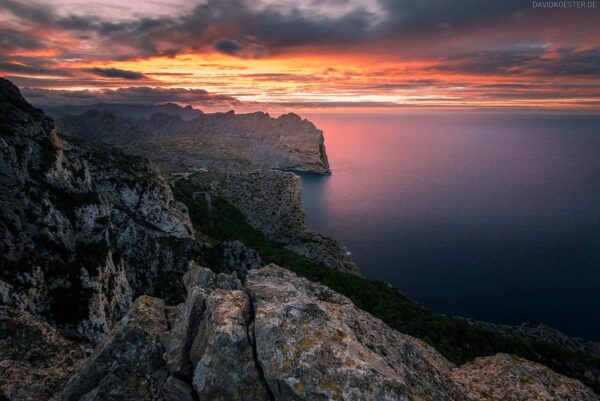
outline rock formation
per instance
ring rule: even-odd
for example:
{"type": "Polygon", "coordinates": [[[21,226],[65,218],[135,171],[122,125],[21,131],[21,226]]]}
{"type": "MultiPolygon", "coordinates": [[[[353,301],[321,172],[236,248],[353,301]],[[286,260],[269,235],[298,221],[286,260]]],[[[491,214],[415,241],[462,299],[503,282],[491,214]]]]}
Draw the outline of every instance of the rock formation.
{"type": "MultiPolygon", "coordinates": [[[[279,401],[302,400],[427,400],[444,401],[516,400],[594,401],[600,399],[579,382],[557,374],[540,365],[508,355],[480,358],[460,368],[455,367],[424,342],[392,330],[381,321],[358,309],[346,298],[321,285],[311,282],[275,265],[250,270],[244,283],[234,274],[217,274],[193,263],[184,278],[187,295],[185,302],[175,307],[167,307],[161,299],[143,296],[136,300],[128,313],[87,359],[69,368],[70,358],[83,357],[83,351],[47,328],[50,334],[42,345],[51,346],[48,354],[40,354],[38,363],[52,368],[31,373],[18,370],[23,364],[13,352],[1,365],[0,380],[6,398],[13,400],[43,399],[37,391],[44,391],[44,397],[65,401],[138,400],[266,400],[279,401]],[[74,371],[69,380],[61,387],[69,373],[74,371]]],[[[46,327],[35,322],[28,325],[46,327]]]]}
{"type": "Polygon", "coordinates": [[[0,214],[0,292],[5,303],[45,316],[49,321],[91,341],[96,341],[107,333],[115,322],[125,313],[136,295],[148,293],[166,296],[179,279],[172,279],[173,273],[184,270],[187,265],[186,256],[202,246],[193,240],[191,223],[184,206],[174,201],[171,191],[156,169],[145,160],[98,144],[93,145],[59,135],[50,120],[21,97],[17,88],[5,80],[0,80],[0,184],[3,190],[0,194],[1,209],[0,214]]]}
{"type": "Polygon", "coordinates": [[[224,198],[242,212],[249,224],[266,235],[265,236],[282,244],[288,249],[325,266],[354,274],[360,274],[358,266],[341,246],[333,239],[314,232],[307,227],[301,197],[301,178],[292,173],[272,170],[247,171],[226,173],[196,174],[190,179],[191,184],[202,190],[206,191],[224,198]]]}

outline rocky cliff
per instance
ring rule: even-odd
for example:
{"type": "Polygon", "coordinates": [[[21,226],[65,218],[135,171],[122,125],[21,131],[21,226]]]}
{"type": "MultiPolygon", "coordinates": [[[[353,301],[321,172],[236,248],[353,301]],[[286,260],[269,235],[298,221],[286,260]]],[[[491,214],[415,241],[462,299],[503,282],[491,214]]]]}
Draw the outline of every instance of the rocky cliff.
{"type": "MultiPolygon", "coordinates": [[[[358,274],[360,270],[347,253],[335,240],[313,232],[307,228],[300,195],[301,187],[300,178],[277,169],[326,173],[329,169],[322,132],[311,123],[293,114],[287,114],[275,119],[264,113],[237,115],[230,113],[207,114],[189,121],[184,121],[177,115],[156,114],[144,119],[131,118],[139,113],[127,115],[127,107],[120,114],[115,110],[99,106],[99,110],[88,110],[80,115],[68,115],[61,109],[57,123],[64,131],[91,140],[110,143],[153,160],[165,173],[193,175],[197,190],[224,197],[244,214],[252,226],[296,253],[326,266],[358,274]]],[[[80,108],[66,108],[66,110],[85,110],[80,108]]]]}
{"type": "Polygon", "coordinates": [[[191,223],[184,206],[174,201],[171,191],[156,169],[143,159],[126,155],[112,148],[63,137],[57,133],[52,122],[40,111],[30,106],[20,95],[18,89],[6,80],[0,80],[0,184],[3,190],[0,194],[1,209],[0,214],[0,294],[6,303],[45,317],[49,321],[93,342],[107,333],[128,308],[136,295],[147,293],[165,296],[177,280],[170,280],[172,274],[186,267],[186,256],[200,246],[193,239],[191,223]]]}
{"type": "Polygon", "coordinates": [[[176,113],[170,108],[162,108],[160,113],[149,115],[138,112],[128,114],[128,107],[116,111],[102,107],[76,115],[57,113],[57,124],[64,132],[89,139],[116,144],[130,152],[153,159],[172,169],[179,170],[210,164],[219,159],[238,163],[232,165],[232,169],[238,170],[245,165],[258,167],[318,173],[330,173],[324,142],[323,133],[310,122],[292,113],[273,118],[262,112],[236,115],[232,112],[224,113],[202,114],[191,120],[183,120],[180,112],[176,113]],[[164,157],[166,152],[170,157],[164,157]]]}
{"type": "Polygon", "coordinates": [[[333,239],[311,231],[307,226],[301,198],[302,187],[300,177],[292,173],[273,170],[255,170],[253,171],[227,172],[203,172],[191,174],[186,180],[186,185],[213,195],[223,197],[240,211],[251,226],[265,234],[266,237],[279,243],[295,253],[325,266],[354,274],[360,274],[359,268],[338,242],[333,239]]]}

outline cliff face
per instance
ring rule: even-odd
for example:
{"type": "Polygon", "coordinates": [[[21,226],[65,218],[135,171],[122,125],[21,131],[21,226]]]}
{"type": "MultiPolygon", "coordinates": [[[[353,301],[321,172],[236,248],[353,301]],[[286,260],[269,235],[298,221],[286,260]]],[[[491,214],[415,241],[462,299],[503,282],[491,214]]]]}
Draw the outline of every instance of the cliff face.
{"type": "Polygon", "coordinates": [[[194,174],[189,180],[190,184],[196,186],[199,190],[206,191],[224,198],[242,212],[250,225],[262,232],[269,238],[280,243],[293,252],[325,266],[354,274],[360,274],[359,268],[338,242],[333,239],[314,232],[307,227],[301,197],[301,178],[290,172],[267,170],[257,170],[248,172],[214,173],[202,173],[194,174]]]}
{"type": "Polygon", "coordinates": [[[3,301],[36,314],[43,314],[51,322],[91,341],[96,341],[111,329],[115,321],[127,311],[135,295],[153,292],[162,296],[169,286],[168,276],[186,265],[184,254],[193,251],[192,228],[185,207],[175,202],[168,186],[154,168],[145,160],[124,154],[110,147],[88,144],[57,135],[51,120],[25,102],[16,88],[6,80],[0,80],[0,184],[3,190],[0,194],[1,209],[0,214],[0,291],[3,301]]]}
{"type": "MultiPolygon", "coordinates": [[[[164,109],[159,113],[148,116],[138,113],[127,115],[127,107],[119,112],[99,108],[76,116],[58,113],[57,124],[64,132],[89,139],[112,143],[121,146],[131,153],[143,155],[161,163],[157,156],[166,152],[174,157],[164,159],[170,167],[178,169],[209,163],[216,158],[227,159],[239,159],[253,166],[304,172],[323,173],[330,173],[324,142],[323,133],[310,122],[292,113],[273,118],[262,112],[237,115],[232,112],[209,114],[202,114],[191,120],[185,120],[180,117],[180,113],[171,113],[171,109],[164,109]]],[[[242,168],[238,163],[234,169],[242,168]]]]}

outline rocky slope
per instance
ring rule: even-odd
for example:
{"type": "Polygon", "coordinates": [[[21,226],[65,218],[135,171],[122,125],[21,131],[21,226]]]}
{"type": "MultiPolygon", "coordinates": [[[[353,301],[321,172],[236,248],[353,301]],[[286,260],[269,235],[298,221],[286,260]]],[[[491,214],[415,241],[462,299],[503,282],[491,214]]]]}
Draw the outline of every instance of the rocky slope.
{"type": "Polygon", "coordinates": [[[127,108],[117,111],[105,111],[106,107],[98,110],[91,110],[79,115],[58,115],[57,124],[64,132],[89,139],[112,143],[121,146],[129,152],[153,159],[159,154],[172,156],[157,161],[164,161],[165,167],[177,170],[199,167],[207,163],[212,164],[218,159],[241,160],[239,164],[231,164],[238,171],[244,164],[260,167],[318,173],[330,173],[324,142],[323,133],[310,122],[292,113],[273,118],[266,113],[261,112],[237,115],[232,112],[225,113],[203,114],[191,120],[182,120],[181,112],[175,113],[165,108],[158,113],[142,118],[140,113],[127,114],[127,108]]]}
{"type": "Polygon", "coordinates": [[[178,280],[169,279],[173,273],[184,269],[187,264],[186,255],[196,253],[201,246],[193,240],[192,229],[185,207],[174,201],[172,193],[156,169],[145,160],[124,154],[109,147],[89,144],[61,136],[56,131],[51,120],[29,105],[10,82],[0,79],[0,184],[3,190],[0,194],[1,209],[0,214],[0,293],[4,302],[46,317],[50,322],[94,342],[107,333],[128,308],[135,296],[144,293],[165,295],[178,280]]]}
{"type": "MultiPolygon", "coordinates": [[[[17,347],[11,343],[9,357],[1,363],[0,376],[4,397],[11,400],[40,399],[41,383],[51,383],[44,390],[44,396],[57,400],[233,400],[419,400],[452,401],[507,400],[555,400],[592,401],[600,399],[579,382],[557,374],[540,365],[506,355],[478,359],[460,368],[454,366],[422,341],[396,332],[377,319],[359,310],[346,298],[321,285],[313,283],[275,265],[250,270],[245,281],[240,281],[235,274],[216,274],[193,263],[184,278],[187,295],[185,302],[174,307],[166,306],[163,300],[146,296],[137,299],[127,314],[91,355],[71,369],[59,374],[70,363],[69,358],[81,357],[83,351],[65,341],[50,328],[44,344],[52,351],[40,354],[36,362],[21,362],[12,350],[17,347]],[[52,366],[52,370],[37,370],[35,374],[19,373],[18,367],[27,365],[52,366]],[[56,359],[55,350],[64,347],[64,355],[56,359]],[[70,379],[61,387],[68,373],[75,370],[70,379]],[[8,379],[18,377],[17,382],[8,379]]],[[[21,324],[18,319],[8,327],[21,324]]]]}

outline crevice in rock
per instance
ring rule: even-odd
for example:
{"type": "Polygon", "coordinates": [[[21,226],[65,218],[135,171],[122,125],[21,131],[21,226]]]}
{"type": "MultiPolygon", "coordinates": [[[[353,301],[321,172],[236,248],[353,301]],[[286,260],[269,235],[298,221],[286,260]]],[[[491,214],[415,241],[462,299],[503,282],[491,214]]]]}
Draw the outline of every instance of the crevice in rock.
{"type": "Polygon", "coordinates": [[[269,385],[268,381],[266,380],[264,372],[261,364],[258,358],[257,351],[256,341],[255,324],[255,309],[253,301],[251,296],[249,292],[245,286],[245,280],[243,283],[244,287],[243,289],[248,297],[250,307],[249,310],[249,319],[247,325],[248,336],[250,341],[254,363],[260,380],[265,388],[270,401],[275,401],[275,396],[269,385]],[[250,329],[252,331],[250,334],[250,329]]]}

